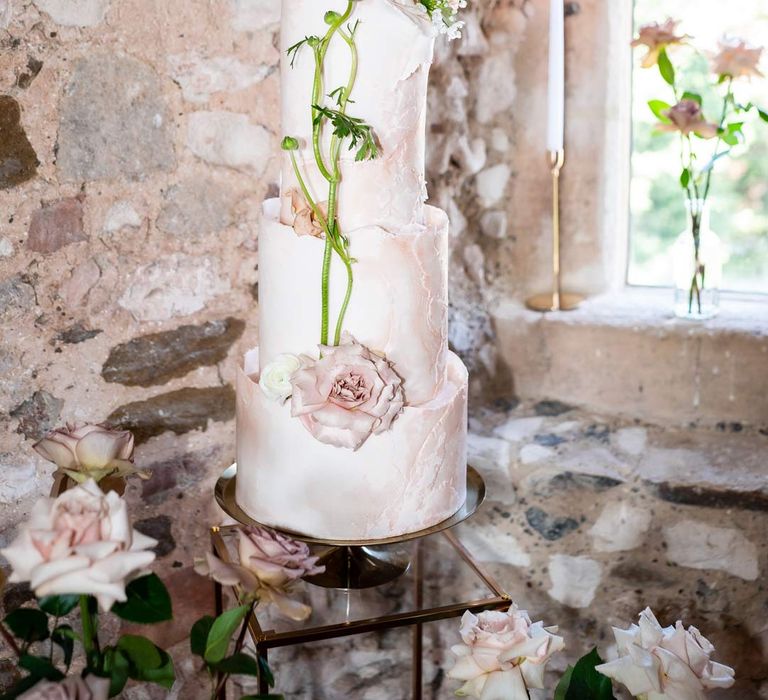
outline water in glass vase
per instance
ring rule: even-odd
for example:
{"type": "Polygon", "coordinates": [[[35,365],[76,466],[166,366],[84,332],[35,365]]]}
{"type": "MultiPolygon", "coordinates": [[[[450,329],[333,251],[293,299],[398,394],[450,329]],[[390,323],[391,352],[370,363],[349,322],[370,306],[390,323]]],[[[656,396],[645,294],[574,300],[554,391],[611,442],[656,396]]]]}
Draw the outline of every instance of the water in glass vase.
{"type": "Polygon", "coordinates": [[[716,233],[711,229],[708,204],[700,201],[687,201],[689,216],[689,228],[680,234],[673,245],[673,267],[675,286],[675,304],[674,309],[676,317],[694,320],[704,320],[714,317],[719,310],[724,252],[722,242],[716,233]]]}

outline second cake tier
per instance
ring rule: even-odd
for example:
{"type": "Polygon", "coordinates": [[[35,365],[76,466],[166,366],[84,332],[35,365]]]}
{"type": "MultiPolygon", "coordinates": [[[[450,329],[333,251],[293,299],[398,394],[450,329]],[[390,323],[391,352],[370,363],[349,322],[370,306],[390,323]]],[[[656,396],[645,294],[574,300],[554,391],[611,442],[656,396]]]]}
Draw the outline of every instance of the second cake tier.
{"type": "MultiPolygon", "coordinates": [[[[426,207],[426,225],[410,225],[394,233],[375,226],[358,229],[349,234],[351,256],[355,258],[353,294],[342,326],[360,343],[386,356],[402,379],[406,405],[419,405],[433,399],[445,381],[447,354],[447,316],[448,220],[444,212],[433,207],[426,207]]],[[[279,199],[265,201],[259,240],[259,336],[262,368],[284,353],[317,355],[321,326],[321,287],[324,240],[313,236],[300,236],[278,221],[279,199]]],[[[330,281],[330,313],[331,339],[347,286],[347,272],[334,253],[330,281]]]]}

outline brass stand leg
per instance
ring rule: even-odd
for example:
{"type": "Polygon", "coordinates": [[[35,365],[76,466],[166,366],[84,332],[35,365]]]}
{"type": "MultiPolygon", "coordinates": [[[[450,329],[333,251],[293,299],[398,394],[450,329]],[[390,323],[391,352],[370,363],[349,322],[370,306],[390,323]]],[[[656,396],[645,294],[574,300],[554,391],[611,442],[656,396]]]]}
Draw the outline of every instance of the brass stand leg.
{"type": "Polygon", "coordinates": [[[267,695],[271,692],[266,678],[266,674],[261,670],[268,665],[268,649],[257,644],[257,655],[265,662],[263,667],[260,663],[259,682],[259,693],[262,695],[267,695]]]}
{"type": "MultiPolygon", "coordinates": [[[[422,696],[423,676],[422,660],[423,650],[423,627],[422,623],[416,623],[412,628],[412,691],[411,695],[413,700],[421,700],[422,696]]],[[[415,578],[414,576],[414,588],[415,606],[419,611],[423,606],[422,555],[423,557],[422,540],[417,540],[415,546],[416,551],[413,562],[415,578]]]]}

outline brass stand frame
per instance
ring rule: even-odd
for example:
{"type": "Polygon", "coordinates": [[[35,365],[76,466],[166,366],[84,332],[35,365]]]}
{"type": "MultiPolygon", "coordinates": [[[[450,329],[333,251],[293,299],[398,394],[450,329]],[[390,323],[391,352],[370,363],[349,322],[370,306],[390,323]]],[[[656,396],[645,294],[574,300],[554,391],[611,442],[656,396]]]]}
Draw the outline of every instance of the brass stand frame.
{"type": "MultiPolygon", "coordinates": [[[[416,553],[413,559],[415,609],[411,611],[285,632],[262,629],[257,615],[252,615],[249,632],[259,657],[267,661],[269,649],[302,644],[404,627],[412,627],[412,685],[411,699],[418,700],[422,699],[422,668],[423,624],[458,617],[468,610],[474,613],[508,607],[511,602],[510,597],[492,577],[480,567],[466,548],[449,529],[440,533],[492,593],[490,597],[431,608],[423,608],[423,539],[415,542],[416,553]]],[[[230,561],[230,555],[223,537],[225,533],[237,530],[239,526],[211,527],[211,542],[214,554],[225,561],[230,561]]],[[[216,616],[224,611],[223,587],[216,582],[215,587],[216,616]]],[[[259,678],[259,694],[267,694],[269,690],[266,678],[262,674],[259,678]]],[[[234,597],[239,601],[238,590],[233,589],[234,597]]],[[[227,700],[223,691],[219,696],[219,700],[227,700]]]]}
{"type": "MultiPolygon", "coordinates": [[[[252,616],[249,631],[259,657],[267,661],[269,649],[338,638],[403,627],[412,627],[411,641],[412,651],[412,699],[422,699],[422,669],[423,625],[430,622],[459,617],[467,610],[477,613],[483,611],[508,607],[511,601],[508,595],[492,577],[480,567],[466,548],[454,535],[452,528],[472,515],[483,501],[485,494],[483,477],[475,470],[468,466],[468,499],[464,506],[453,517],[426,530],[397,537],[361,542],[320,540],[295,533],[283,533],[317,547],[330,547],[331,551],[348,550],[375,551],[377,547],[385,548],[410,541],[414,543],[409,565],[403,566],[399,572],[379,579],[379,583],[392,580],[410,568],[414,574],[413,589],[414,609],[410,611],[282,632],[262,628],[257,615],[252,616]],[[444,537],[453,549],[490,592],[489,597],[424,609],[424,538],[431,535],[444,537]]],[[[237,506],[235,495],[236,465],[231,465],[217,482],[215,492],[216,500],[228,515],[242,525],[258,525],[237,506]]],[[[236,531],[241,525],[213,526],[210,534],[213,553],[228,563],[231,558],[224,538],[225,534],[236,531]]],[[[215,589],[216,615],[223,613],[223,587],[216,582],[215,589]]],[[[318,580],[307,579],[308,583],[330,588],[336,587],[317,576],[318,580]]],[[[266,678],[259,676],[259,692],[266,695],[269,691],[266,678]]],[[[338,557],[327,562],[331,567],[338,564],[338,557]]],[[[236,600],[240,600],[238,589],[232,589],[236,600]]],[[[356,586],[361,589],[376,583],[356,586]]],[[[223,691],[218,700],[226,700],[223,691]]]]}
{"type": "Polygon", "coordinates": [[[559,189],[560,174],[565,161],[565,154],[564,150],[550,152],[550,163],[552,178],[552,222],[553,234],[552,257],[553,288],[551,293],[544,293],[533,296],[526,300],[526,305],[529,309],[542,312],[575,310],[585,298],[583,296],[571,293],[564,293],[561,289],[561,252],[560,229],[560,198],[559,189]]]}

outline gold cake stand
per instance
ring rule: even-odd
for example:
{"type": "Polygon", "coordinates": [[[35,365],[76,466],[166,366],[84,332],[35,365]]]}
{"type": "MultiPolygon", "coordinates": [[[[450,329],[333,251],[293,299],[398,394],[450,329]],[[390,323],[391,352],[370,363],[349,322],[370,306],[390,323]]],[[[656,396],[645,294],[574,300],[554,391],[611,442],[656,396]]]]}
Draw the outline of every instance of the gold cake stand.
{"type": "MultiPolygon", "coordinates": [[[[483,477],[472,467],[467,468],[467,501],[455,515],[430,528],[396,537],[361,541],[322,539],[282,529],[277,531],[307,543],[327,569],[323,575],[305,578],[298,591],[313,608],[312,617],[298,624],[259,608],[250,621],[249,632],[258,656],[267,663],[270,650],[406,628],[411,632],[411,700],[423,698],[423,627],[427,624],[458,617],[468,610],[475,613],[506,608],[511,604],[508,594],[478,563],[456,534],[460,524],[477,511],[486,496],[483,477]]],[[[239,507],[235,498],[237,469],[233,464],[222,475],[216,484],[215,497],[222,509],[240,525],[261,526],[239,507]]],[[[236,544],[235,534],[239,526],[211,527],[211,542],[214,553],[225,561],[231,561],[236,544]]],[[[224,592],[221,584],[214,584],[217,615],[224,611],[224,592]]],[[[270,690],[264,673],[258,679],[259,693],[266,695],[270,690]]],[[[231,591],[238,602],[241,593],[235,588],[231,591]]],[[[217,700],[226,700],[222,691],[217,700]]]]}
{"type": "Polygon", "coordinates": [[[268,527],[278,532],[308,544],[313,554],[319,557],[318,564],[325,567],[325,573],[304,578],[309,583],[326,588],[341,589],[361,589],[379,586],[398,578],[407,571],[411,563],[412,547],[403,546],[410,541],[420,539],[453,528],[473,515],[484,501],[486,492],[484,480],[478,471],[471,466],[467,467],[466,499],[461,508],[449,518],[428,528],[394,537],[362,540],[319,538],[259,522],[247,514],[238,504],[236,499],[237,465],[233,464],[223,472],[215,487],[215,499],[223,511],[241,525],[261,527],[268,527]]]}

